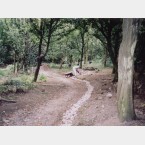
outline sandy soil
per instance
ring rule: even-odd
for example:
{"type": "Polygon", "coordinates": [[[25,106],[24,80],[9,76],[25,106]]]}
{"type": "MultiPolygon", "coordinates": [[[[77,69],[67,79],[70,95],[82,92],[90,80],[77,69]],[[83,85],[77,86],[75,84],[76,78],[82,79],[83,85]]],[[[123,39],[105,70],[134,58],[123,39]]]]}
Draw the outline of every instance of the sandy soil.
{"type": "MultiPolygon", "coordinates": [[[[136,120],[131,122],[127,122],[121,123],[118,118],[117,114],[116,97],[116,90],[112,82],[112,77],[110,69],[106,69],[102,71],[98,72],[92,71],[88,71],[82,72],[82,75],[78,76],[78,79],[68,78],[66,79],[64,75],[59,73],[55,70],[50,69],[46,67],[42,66],[40,73],[47,76],[47,82],[43,83],[37,83],[37,87],[27,93],[20,94],[16,94],[15,98],[17,99],[17,103],[5,103],[1,104],[0,108],[1,116],[1,123],[0,125],[5,126],[59,126],[64,124],[64,119],[67,111],[72,110],[69,112],[73,111],[68,118],[72,118],[71,120],[71,124],[68,123],[67,125],[78,126],[103,126],[110,125],[108,126],[137,125],[145,125],[144,115],[140,108],[136,107],[136,112],[138,117],[142,117],[140,120],[136,120]],[[85,96],[89,97],[81,103],[76,104],[85,96]],[[72,109],[75,104],[75,106],[80,105],[76,109],[72,109]],[[76,115],[73,117],[74,113],[76,115]],[[92,90],[89,89],[92,88],[92,90]]],[[[141,102],[136,99],[137,107],[141,102]]]]}

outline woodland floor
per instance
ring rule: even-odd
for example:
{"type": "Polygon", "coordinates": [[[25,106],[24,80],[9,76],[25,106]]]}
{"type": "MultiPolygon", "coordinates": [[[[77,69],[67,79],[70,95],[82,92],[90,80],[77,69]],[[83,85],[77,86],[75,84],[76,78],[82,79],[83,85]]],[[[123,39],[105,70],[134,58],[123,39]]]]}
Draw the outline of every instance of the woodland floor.
{"type": "Polygon", "coordinates": [[[82,72],[82,75],[78,76],[78,80],[71,78],[65,78],[64,74],[55,69],[51,69],[42,66],[40,73],[47,75],[47,82],[37,83],[37,87],[27,93],[17,94],[15,95],[16,103],[5,103],[1,104],[0,108],[1,118],[0,125],[3,126],[59,126],[63,124],[62,119],[63,121],[64,113],[69,109],[86,93],[88,89],[84,80],[88,81],[94,88],[91,94],[90,98],[83,103],[78,110],[76,115],[72,121],[72,126],[118,126],[145,125],[145,121],[144,116],[145,112],[143,108],[144,108],[145,101],[137,98],[135,98],[135,109],[138,119],[130,122],[121,123],[118,118],[117,110],[116,87],[112,84],[112,80],[111,69],[105,69],[101,71],[97,72],[93,71],[86,71],[82,72]]]}

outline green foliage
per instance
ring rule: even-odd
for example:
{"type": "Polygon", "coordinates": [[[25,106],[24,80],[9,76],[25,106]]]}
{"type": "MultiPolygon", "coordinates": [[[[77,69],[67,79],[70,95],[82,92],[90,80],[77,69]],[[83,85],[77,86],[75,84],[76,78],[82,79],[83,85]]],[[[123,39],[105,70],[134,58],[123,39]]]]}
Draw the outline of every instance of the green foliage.
{"type": "Polygon", "coordinates": [[[16,87],[16,92],[27,92],[30,88],[31,90],[34,86],[32,83],[24,81],[13,79],[11,80],[9,80],[2,85],[13,86],[15,89],[16,87]]]}
{"type": "Polygon", "coordinates": [[[14,65],[8,65],[6,68],[7,71],[12,72],[14,69],[14,65]]]}
{"type": "Polygon", "coordinates": [[[38,40],[36,36],[30,32],[30,29],[31,27],[29,19],[20,18],[22,19],[16,18],[12,18],[10,19],[0,19],[0,58],[0,62],[5,64],[9,64],[14,62],[14,58],[16,62],[17,61],[20,61],[18,62],[23,63],[23,61],[21,60],[25,59],[25,63],[31,65],[35,65],[35,61],[37,51],[36,46],[38,44],[38,40]]]}
{"type": "Polygon", "coordinates": [[[27,92],[29,90],[34,88],[35,87],[33,83],[32,82],[32,77],[31,77],[27,75],[28,76],[24,75],[21,75],[21,76],[14,78],[10,78],[4,82],[4,83],[0,85],[0,94],[14,93],[21,92],[27,92]]]}
{"type": "MultiPolygon", "coordinates": [[[[63,68],[67,70],[68,65],[72,66],[74,64],[78,63],[80,60],[86,63],[88,57],[88,61],[93,61],[101,63],[101,61],[104,57],[104,53],[106,49],[113,51],[113,56],[116,57],[115,53],[117,54],[120,43],[121,37],[121,19],[90,19],[84,18],[64,19],[44,18],[46,19],[34,18],[30,19],[20,18],[10,18],[6,19],[0,19],[0,65],[11,64],[15,62],[19,65],[18,66],[17,70],[26,71],[32,66],[36,66],[37,61],[40,55],[43,56],[43,61],[51,63],[56,63],[56,65],[52,65],[52,68],[59,68],[64,61],[63,68]],[[110,41],[112,46],[108,49],[107,45],[109,41],[107,40],[108,36],[110,36],[110,41]],[[41,49],[39,50],[40,44],[40,39],[42,35],[41,49]],[[43,28],[41,30],[41,23],[43,28]],[[84,51],[82,56],[82,50],[84,51]],[[38,57],[38,52],[40,53],[38,57]],[[111,36],[108,32],[110,32],[111,36]]],[[[0,72],[0,77],[4,76],[7,72],[0,72]]],[[[112,63],[108,60],[108,67],[112,63]]],[[[111,56],[109,52],[109,57],[111,56]]]]}
{"type": "Polygon", "coordinates": [[[46,82],[47,81],[47,77],[45,75],[41,74],[38,78],[38,80],[42,82],[46,82]]]}
{"type": "Polygon", "coordinates": [[[13,65],[8,65],[6,68],[0,69],[0,79],[2,77],[6,77],[10,75],[11,74],[12,74],[13,69],[13,65]]]}
{"type": "Polygon", "coordinates": [[[19,76],[18,79],[20,79],[22,82],[31,83],[33,79],[33,77],[34,76],[30,75],[23,74],[19,76]]]}
{"type": "Polygon", "coordinates": [[[61,65],[54,63],[49,63],[49,66],[52,68],[59,69],[59,66],[61,65]]]}
{"type": "Polygon", "coordinates": [[[4,71],[2,70],[0,70],[0,78],[4,76],[4,71]]]}
{"type": "Polygon", "coordinates": [[[9,90],[7,86],[5,85],[0,85],[0,94],[7,93],[9,90]]]}

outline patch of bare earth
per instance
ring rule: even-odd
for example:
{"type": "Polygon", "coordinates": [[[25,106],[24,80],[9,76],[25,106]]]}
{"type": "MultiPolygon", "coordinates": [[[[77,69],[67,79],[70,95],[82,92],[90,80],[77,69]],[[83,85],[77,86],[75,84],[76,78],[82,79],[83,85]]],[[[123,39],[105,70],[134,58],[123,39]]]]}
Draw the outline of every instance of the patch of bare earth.
{"type": "Polygon", "coordinates": [[[145,104],[145,101],[138,99],[135,98],[135,108],[136,114],[138,119],[128,122],[123,122],[122,124],[118,118],[117,108],[117,104],[116,89],[117,85],[114,85],[112,82],[113,77],[111,73],[113,71],[110,69],[104,69],[104,70],[97,73],[93,73],[89,75],[83,77],[82,75],[81,79],[83,79],[88,80],[94,88],[91,98],[82,106],[78,112],[78,114],[73,123],[76,126],[134,126],[138,125],[140,126],[145,125],[145,116],[140,106],[144,104],[145,104]]]}
{"type": "Polygon", "coordinates": [[[17,95],[17,103],[13,104],[2,104],[0,111],[2,112],[2,116],[3,124],[1,125],[20,126],[24,125],[26,126],[33,125],[31,126],[36,126],[40,125],[45,126],[60,125],[62,122],[63,113],[68,109],[82,96],[86,89],[85,83],[65,78],[65,77],[58,74],[54,73],[50,70],[44,71],[42,68],[40,73],[46,74],[49,80],[45,83],[37,83],[38,87],[33,90],[29,91],[29,93],[17,95]]]}
{"type": "Polygon", "coordinates": [[[19,125],[17,126],[25,125],[30,126],[28,125],[35,126],[57,126],[65,124],[69,125],[78,126],[104,126],[109,125],[107,126],[141,125],[145,125],[145,121],[143,117],[144,113],[139,106],[141,106],[141,102],[143,105],[145,104],[139,100],[141,99],[135,99],[136,114],[140,119],[134,121],[121,123],[118,118],[117,109],[116,89],[112,83],[111,69],[105,69],[99,72],[91,71],[86,71],[82,72],[82,75],[78,76],[79,80],[70,78],[65,78],[63,74],[60,75],[55,69],[55,71],[43,66],[41,69],[40,73],[46,75],[48,80],[44,83],[37,83],[37,88],[34,89],[24,94],[18,94],[15,96],[17,99],[17,103],[12,104],[12,103],[7,104],[5,103],[0,107],[0,111],[2,115],[2,125],[7,126],[14,126],[19,125]],[[68,119],[70,121],[64,121],[64,119],[68,119]],[[89,97],[85,100],[83,97],[89,97]],[[67,116],[67,112],[71,114],[67,116]],[[78,107],[77,109],[73,106],[78,107]],[[90,90],[91,87],[92,93],[90,90]],[[86,101],[82,101],[83,99],[86,101]],[[81,102],[83,103],[77,103],[81,102]]]}

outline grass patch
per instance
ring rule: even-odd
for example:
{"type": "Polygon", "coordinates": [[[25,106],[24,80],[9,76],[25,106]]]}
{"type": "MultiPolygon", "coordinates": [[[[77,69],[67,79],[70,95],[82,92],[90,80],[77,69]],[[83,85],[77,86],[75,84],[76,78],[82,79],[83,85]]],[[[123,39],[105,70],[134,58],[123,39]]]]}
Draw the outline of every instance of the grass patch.
{"type": "Polygon", "coordinates": [[[14,78],[10,78],[10,76],[5,82],[0,85],[0,95],[5,94],[14,93],[23,92],[27,92],[29,90],[34,88],[35,87],[33,83],[32,82],[32,77],[28,75],[21,75],[19,76],[14,78]]]}
{"type": "Polygon", "coordinates": [[[12,74],[13,70],[13,65],[9,65],[5,68],[0,69],[0,78],[5,77],[7,77],[12,74]]]}
{"type": "Polygon", "coordinates": [[[24,74],[26,73],[20,74],[20,73],[16,75],[13,72],[14,67],[13,65],[9,65],[5,68],[1,68],[0,71],[0,80],[1,78],[0,87],[0,95],[5,96],[3,95],[7,96],[12,93],[12,94],[17,93],[24,92],[22,93],[28,92],[28,90],[32,89],[36,86],[32,83],[33,76],[32,75],[24,74]]]}
{"type": "Polygon", "coordinates": [[[47,81],[47,77],[43,74],[41,74],[40,76],[39,74],[38,81],[42,82],[46,82],[47,81]]]}
{"type": "Polygon", "coordinates": [[[69,65],[67,64],[63,64],[62,69],[60,69],[60,64],[50,63],[49,64],[50,68],[55,69],[56,72],[61,73],[65,73],[71,71],[72,71],[72,66],[71,68],[67,66],[69,65]]]}
{"type": "MultiPolygon", "coordinates": [[[[56,69],[60,69],[60,64],[51,63],[48,65],[52,68],[56,69]]],[[[62,69],[68,69],[68,67],[69,69],[68,64],[63,64],[62,67],[62,69]]]]}

